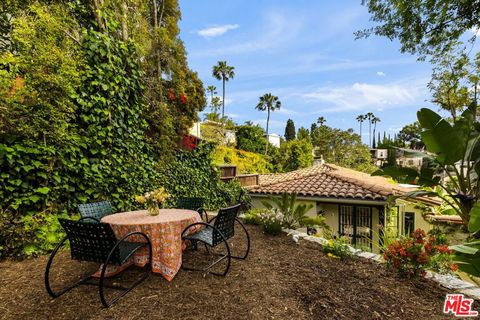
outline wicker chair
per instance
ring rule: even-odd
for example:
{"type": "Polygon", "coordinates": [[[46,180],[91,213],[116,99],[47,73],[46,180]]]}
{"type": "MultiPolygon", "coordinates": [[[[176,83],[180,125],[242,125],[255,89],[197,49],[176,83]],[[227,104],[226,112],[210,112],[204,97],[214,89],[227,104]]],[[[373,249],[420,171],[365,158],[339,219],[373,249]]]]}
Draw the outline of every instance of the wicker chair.
{"type": "Polygon", "coordinates": [[[109,215],[113,213],[113,210],[110,202],[108,201],[102,201],[100,202],[88,203],[76,205],[79,211],[82,218],[88,217],[92,217],[98,220],[101,220],[104,216],[109,215]]]}
{"type": "Polygon", "coordinates": [[[206,211],[203,207],[204,207],[205,200],[204,198],[194,197],[181,197],[177,199],[176,203],[176,207],[182,209],[194,210],[198,212],[203,220],[207,222],[208,222],[208,215],[206,211]]]}
{"type": "Polygon", "coordinates": [[[192,247],[196,249],[197,247],[197,242],[204,243],[208,253],[208,247],[214,247],[220,244],[224,243],[226,248],[227,253],[223,255],[204,269],[200,269],[187,267],[182,263],[183,270],[208,271],[215,275],[225,276],[228,272],[230,267],[232,258],[241,259],[245,259],[248,254],[250,246],[250,240],[247,232],[247,236],[248,242],[246,254],[242,257],[232,256],[230,248],[227,241],[235,235],[235,223],[236,221],[246,230],[242,223],[237,218],[238,211],[241,205],[239,204],[234,206],[220,209],[218,215],[209,221],[209,223],[201,222],[194,223],[185,228],[182,233],[182,240],[188,240],[192,243],[192,247]],[[210,272],[211,268],[227,258],[227,264],[225,270],[222,272],[210,272]],[[187,231],[192,227],[201,225],[206,227],[195,233],[187,235],[187,231]]]}
{"type": "Polygon", "coordinates": [[[150,240],[144,233],[138,232],[133,232],[129,233],[118,240],[109,224],[101,223],[93,217],[86,217],[78,221],[59,219],[60,223],[65,230],[67,235],[54,250],[50,256],[45,271],[45,284],[47,292],[51,297],[56,298],[62,295],[72,289],[80,285],[98,285],[100,298],[101,302],[104,307],[109,307],[147,278],[150,273],[151,267],[152,249],[150,240]],[[94,262],[101,263],[101,270],[100,277],[98,282],[88,282],[94,277],[88,274],[75,283],[71,284],[56,292],[52,288],[50,282],[50,272],[54,258],[67,239],[69,240],[71,256],[72,260],[94,262]],[[146,273],[138,280],[128,288],[105,284],[105,274],[108,265],[114,265],[121,266],[126,263],[133,254],[139,249],[144,247],[148,247],[149,257],[149,262],[144,268],[146,273]],[[110,288],[123,291],[108,302],[104,294],[104,288],[110,288]],[[146,242],[127,242],[126,239],[132,236],[141,237],[146,242]]]}

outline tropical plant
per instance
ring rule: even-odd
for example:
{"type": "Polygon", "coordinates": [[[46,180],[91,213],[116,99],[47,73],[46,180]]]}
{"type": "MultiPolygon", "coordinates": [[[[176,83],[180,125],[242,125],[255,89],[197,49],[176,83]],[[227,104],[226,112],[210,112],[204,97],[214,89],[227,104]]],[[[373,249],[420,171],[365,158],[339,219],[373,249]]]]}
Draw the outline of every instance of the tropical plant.
{"type": "MultiPolygon", "coordinates": [[[[376,127],[377,123],[381,121],[379,117],[374,116],[371,121],[374,126],[373,131],[373,139],[375,139],[376,127]]],[[[376,145],[373,141],[372,143],[372,147],[375,148],[376,146],[376,145]]]]}
{"type": "Polygon", "coordinates": [[[284,228],[295,229],[302,227],[315,227],[313,226],[327,227],[324,216],[318,215],[314,217],[309,217],[307,214],[309,210],[313,208],[313,204],[297,203],[297,193],[290,194],[285,192],[279,197],[270,196],[269,201],[262,201],[262,203],[268,210],[279,210],[283,215],[283,220],[282,224],[284,228]]]}
{"type": "Polygon", "coordinates": [[[366,120],[366,116],[364,115],[358,115],[356,119],[359,123],[360,128],[359,133],[360,137],[362,137],[362,125],[365,120],[366,120]]]}
{"type": "Polygon", "coordinates": [[[322,116],[317,119],[317,123],[320,127],[324,125],[324,123],[328,122],[327,121],[325,117],[322,116]]]}
{"type": "Polygon", "coordinates": [[[222,82],[222,119],[224,118],[225,102],[225,94],[226,90],[225,85],[229,80],[234,78],[235,74],[234,69],[236,69],[232,66],[228,66],[226,61],[219,61],[218,60],[217,65],[213,66],[212,73],[212,74],[217,80],[221,80],[222,82]]]}
{"type": "MultiPolygon", "coordinates": [[[[272,93],[267,93],[260,97],[259,96],[259,101],[257,105],[256,104],[256,109],[260,111],[267,111],[266,132],[267,138],[269,133],[269,128],[270,112],[272,112],[281,108],[281,103],[278,97],[271,94],[272,93]]],[[[268,150],[268,142],[265,147],[265,154],[267,154],[268,150]]]]}
{"type": "MultiPolygon", "coordinates": [[[[430,166],[419,169],[388,167],[373,174],[378,175],[388,175],[400,182],[416,183],[425,189],[408,192],[405,197],[437,197],[443,199],[461,218],[475,239],[480,236],[480,191],[478,187],[480,170],[480,125],[476,119],[476,106],[474,102],[455,122],[451,123],[430,109],[421,109],[417,114],[418,120],[423,130],[421,136],[429,154],[420,153],[430,160],[430,166]],[[448,178],[447,183],[442,183],[438,172],[445,174],[448,178]]],[[[480,240],[471,240],[461,245],[451,246],[456,252],[455,256],[461,270],[480,277],[480,240]]]]}
{"type": "Polygon", "coordinates": [[[372,145],[372,135],[371,126],[373,122],[372,122],[375,117],[375,116],[372,112],[368,112],[365,116],[366,120],[368,120],[369,128],[369,146],[371,149],[372,145]]]}

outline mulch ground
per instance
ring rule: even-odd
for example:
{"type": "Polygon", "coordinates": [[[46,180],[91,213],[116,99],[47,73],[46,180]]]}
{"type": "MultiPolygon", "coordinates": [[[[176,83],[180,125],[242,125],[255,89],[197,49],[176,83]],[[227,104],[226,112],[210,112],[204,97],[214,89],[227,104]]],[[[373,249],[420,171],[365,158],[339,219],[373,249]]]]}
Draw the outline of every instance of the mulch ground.
{"type": "MultiPolygon", "coordinates": [[[[274,237],[263,234],[259,227],[248,226],[253,243],[250,255],[245,261],[234,260],[230,272],[225,278],[196,272],[180,271],[172,281],[168,282],[158,274],[153,274],[144,282],[109,309],[102,309],[95,286],[81,286],[54,300],[49,297],[44,288],[44,270],[48,257],[44,256],[24,261],[7,261],[0,263],[0,319],[206,319],[443,319],[442,309],[446,291],[437,284],[427,279],[403,280],[387,272],[383,266],[363,259],[344,262],[328,257],[321,252],[319,245],[302,240],[297,244],[284,235],[274,237]]],[[[66,252],[59,256],[56,273],[63,279],[93,266],[73,264],[66,252]]],[[[122,277],[138,276],[134,268],[123,273],[122,277]]],[[[198,254],[207,257],[202,248],[198,254]]]]}

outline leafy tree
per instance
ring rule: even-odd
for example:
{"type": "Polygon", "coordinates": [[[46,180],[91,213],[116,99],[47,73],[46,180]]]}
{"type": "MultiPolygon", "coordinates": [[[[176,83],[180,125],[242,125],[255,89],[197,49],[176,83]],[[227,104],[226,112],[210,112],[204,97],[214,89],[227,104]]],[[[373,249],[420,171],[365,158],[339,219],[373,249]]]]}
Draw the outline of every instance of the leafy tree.
{"type": "Polygon", "coordinates": [[[312,145],[308,141],[304,140],[292,140],[282,144],[280,150],[283,160],[283,169],[286,171],[291,171],[311,166],[313,162],[313,156],[312,145]]]}
{"type": "MultiPolygon", "coordinates": [[[[267,137],[269,133],[269,128],[270,112],[280,109],[281,105],[281,103],[277,96],[272,95],[271,93],[267,93],[260,97],[259,96],[259,101],[257,105],[256,104],[256,109],[260,111],[267,111],[266,132],[267,137]]],[[[265,153],[266,155],[268,151],[268,144],[266,144],[265,153]]]]}
{"type": "Polygon", "coordinates": [[[353,129],[349,129],[345,131],[324,125],[317,129],[317,134],[312,141],[314,147],[317,154],[322,156],[327,163],[331,163],[356,170],[367,172],[373,172],[375,168],[371,162],[371,157],[368,147],[363,144],[362,143],[359,135],[354,133],[353,129]]]}
{"type": "Polygon", "coordinates": [[[264,152],[267,141],[264,135],[265,133],[263,129],[260,125],[256,125],[244,123],[246,124],[236,127],[237,149],[258,153],[264,152]]]}
{"type": "Polygon", "coordinates": [[[218,60],[217,65],[213,66],[212,73],[215,78],[222,81],[222,118],[222,120],[224,116],[225,102],[225,83],[231,79],[233,79],[235,75],[234,70],[235,68],[232,66],[228,66],[226,61],[219,61],[218,60]]]}
{"type": "Polygon", "coordinates": [[[362,3],[366,5],[372,15],[371,20],[380,24],[372,28],[356,32],[357,37],[367,37],[373,34],[400,40],[402,52],[417,53],[426,55],[437,52],[446,52],[467,30],[480,30],[480,2],[476,0],[467,1],[461,0],[421,0],[413,2],[408,0],[363,0],[362,3]]]}
{"type": "Polygon", "coordinates": [[[311,140],[311,138],[309,130],[303,127],[301,127],[298,129],[297,138],[300,140],[306,140],[310,142],[311,140]]]}
{"type": "Polygon", "coordinates": [[[312,123],[311,125],[310,132],[311,140],[314,140],[314,138],[317,132],[317,128],[318,128],[316,123],[312,123]]]}
{"type": "Polygon", "coordinates": [[[435,54],[432,61],[435,65],[431,81],[428,86],[432,92],[433,98],[432,102],[438,105],[443,109],[449,112],[454,120],[458,113],[462,113],[473,101],[477,102],[478,86],[480,79],[480,53],[476,54],[475,58],[471,61],[468,55],[461,50],[452,50],[447,53],[435,54]]]}
{"type": "Polygon", "coordinates": [[[409,147],[412,149],[421,149],[425,147],[425,146],[422,140],[421,135],[422,129],[419,122],[417,121],[415,122],[407,125],[403,127],[400,131],[398,135],[398,139],[409,143],[409,147]]]}
{"type": "Polygon", "coordinates": [[[296,138],[296,134],[295,127],[293,120],[289,119],[288,118],[285,130],[285,137],[286,141],[294,140],[296,138]]]}

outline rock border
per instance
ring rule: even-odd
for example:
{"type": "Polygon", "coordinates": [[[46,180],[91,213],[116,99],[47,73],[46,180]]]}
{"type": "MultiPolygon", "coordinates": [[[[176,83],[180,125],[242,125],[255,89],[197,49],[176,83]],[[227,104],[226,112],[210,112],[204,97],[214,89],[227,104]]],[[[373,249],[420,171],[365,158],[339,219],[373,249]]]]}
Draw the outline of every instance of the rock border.
{"type": "MultiPolygon", "coordinates": [[[[445,288],[454,290],[465,295],[477,300],[480,300],[480,288],[469,282],[460,279],[452,275],[444,275],[431,271],[427,271],[426,278],[430,279],[438,283],[445,288]]],[[[283,231],[287,233],[287,236],[292,236],[296,243],[300,238],[305,240],[323,245],[327,244],[329,240],[319,237],[311,236],[304,232],[290,229],[284,229],[283,231]]],[[[384,263],[383,258],[381,255],[356,249],[350,246],[350,249],[354,255],[363,258],[372,260],[378,263],[384,263]]]]}

